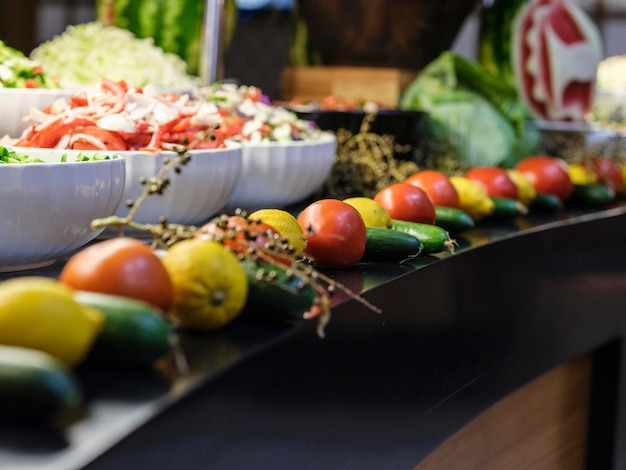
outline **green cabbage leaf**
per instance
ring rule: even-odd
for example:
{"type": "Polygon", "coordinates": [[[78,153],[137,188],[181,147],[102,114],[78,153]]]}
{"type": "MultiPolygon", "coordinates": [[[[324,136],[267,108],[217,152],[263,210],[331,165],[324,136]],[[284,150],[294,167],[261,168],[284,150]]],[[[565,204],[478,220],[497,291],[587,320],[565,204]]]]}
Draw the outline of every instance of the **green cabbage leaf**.
{"type": "Polygon", "coordinates": [[[527,113],[524,105],[518,98],[516,89],[508,85],[477,63],[447,50],[426,67],[406,89],[400,101],[400,108],[405,109],[426,111],[429,116],[430,133],[447,139],[453,147],[456,157],[474,166],[500,165],[509,166],[534,152],[538,143],[538,136],[526,128],[527,113]]]}

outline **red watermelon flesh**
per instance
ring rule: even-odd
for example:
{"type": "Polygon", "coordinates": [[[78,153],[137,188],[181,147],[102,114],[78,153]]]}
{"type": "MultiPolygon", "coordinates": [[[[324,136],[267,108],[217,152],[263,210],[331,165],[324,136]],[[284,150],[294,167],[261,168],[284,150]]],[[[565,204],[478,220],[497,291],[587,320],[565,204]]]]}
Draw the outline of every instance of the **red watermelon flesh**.
{"type": "Polygon", "coordinates": [[[597,65],[602,56],[599,35],[595,26],[582,10],[567,0],[539,0],[531,2],[521,10],[515,25],[514,36],[514,66],[520,89],[520,94],[535,117],[542,119],[559,120],[582,120],[592,105],[597,65]]]}

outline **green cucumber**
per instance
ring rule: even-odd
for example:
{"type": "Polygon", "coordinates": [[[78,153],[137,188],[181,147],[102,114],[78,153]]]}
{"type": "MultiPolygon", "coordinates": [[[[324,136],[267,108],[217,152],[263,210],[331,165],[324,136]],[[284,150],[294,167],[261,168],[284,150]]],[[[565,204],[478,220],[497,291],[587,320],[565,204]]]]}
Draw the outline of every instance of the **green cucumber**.
{"type": "Polygon", "coordinates": [[[404,221],[394,219],[392,222],[392,229],[398,231],[411,235],[418,239],[422,244],[424,253],[437,253],[445,251],[454,252],[455,241],[451,239],[448,232],[444,229],[436,225],[404,221]]]}
{"type": "Polygon", "coordinates": [[[169,321],[155,308],[148,304],[140,301],[119,296],[92,292],[80,291],[75,294],[75,299],[80,303],[97,309],[104,315],[105,321],[104,326],[85,361],[86,365],[95,364],[123,368],[134,368],[151,366],[154,362],[170,351],[173,332],[173,328],[169,321]]]}
{"type": "Polygon", "coordinates": [[[528,214],[528,208],[518,200],[516,199],[501,197],[490,197],[494,203],[494,208],[489,217],[502,218],[513,218],[519,216],[528,214]]]}
{"type": "Polygon", "coordinates": [[[423,248],[422,242],[417,238],[410,234],[385,228],[366,227],[366,246],[362,261],[398,261],[417,256],[422,252],[423,248]]]}
{"type": "Polygon", "coordinates": [[[598,183],[589,183],[587,184],[574,184],[573,191],[569,201],[588,205],[602,205],[613,201],[616,196],[615,190],[606,185],[598,183]]]}
{"type": "Polygon", "coordinates": [[[563,208],[563,204],[560,198],[552,194],[544,193],[537,193],[531,205],[530,204],[530,209],[534,211],[548,211],[555,212],[560,210],[563,208]]]}
{"type": "Polygon", "coordinates": [[[305,283],[299,277],[289,273],[289,270],[280,266],[276,266],[265,263],[244,259],[241,264],[245,271],[248,279],[248,294],[246,303],[239,317],[243,319],[261,322],[280,322],[301,319],[303,314],[310,309],[316,298],[317,294],[314,287],[309,283],[305,283]]]}
{"type": "Polygon", "coordinates": [[[73,371],[50,355],[41,351],[21,347],[0,345],[0,415],[14,419],[42,422],[51,422],[66,419],[78,414],[82,407],[84,398],[80,384],[73,371]]]}
{"type": "Polygon", "coordinates": [[[435,206],[436,218],[435,226],[436,225],[450,232],[458,232],[469,229],[475,226],[475,222],[468,213],[460,209],[449,207],[435,206]]]}

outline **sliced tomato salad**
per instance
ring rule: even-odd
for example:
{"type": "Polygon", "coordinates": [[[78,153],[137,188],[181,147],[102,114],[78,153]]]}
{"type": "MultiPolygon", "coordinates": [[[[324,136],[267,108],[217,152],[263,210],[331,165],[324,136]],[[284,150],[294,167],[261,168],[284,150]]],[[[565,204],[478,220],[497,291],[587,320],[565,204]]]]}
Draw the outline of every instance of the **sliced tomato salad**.
{"type": "Polygon", "coordinates": [[[217,132],[225,118],[217,106],[204,100],[195,100],[184,94],[168,93],[161,94],[150,88],[131,88],[124,82],[104,79],[98,84],[81,90],[68,100],[60,100],[44,110],[32,110],[29,116],[33,123],[14,144],[18,146],[29,147],[106,150],[172,150],[182,146],[189,148],[216,148],[225,146],[225,141],[233,135],[223,131],[217,132]]]}

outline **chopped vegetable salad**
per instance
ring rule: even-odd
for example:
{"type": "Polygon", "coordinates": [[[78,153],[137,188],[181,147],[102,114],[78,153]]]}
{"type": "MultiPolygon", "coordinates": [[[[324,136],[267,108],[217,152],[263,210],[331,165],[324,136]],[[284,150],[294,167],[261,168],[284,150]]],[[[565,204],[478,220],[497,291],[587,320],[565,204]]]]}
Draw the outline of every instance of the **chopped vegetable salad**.
{"type": "MultiPolygon", "coordinates": [[[[23,153],[19,153],[15,150],[6,147],[0,146],[0,165],[5,164],[39,163],[48,163],[48,162],[37,157],[33,157],[23,153]]],[[[108,160],[118,158],[117,156],[106,155],[102,154],[96,154],[88,155],[81,152],[70,160],[66,154],[61,156],[59,162],[78,162],[89,161],[108,160]]]]}
{"type": "Polygon", "coordinates": [[[32,123],[14,144],[21,147],[31,147],[94,150],[174,150],[225,147],[227,141],[247,142],[313,140],[320,137],[322,131],[312,122],[299,119],[295,113],[271,104],[258,88],[218,84],[195,95],[190,93],[160,93],[150,86],[142,88],[132,87],[123,81],[118,82],[104,78],[100,83],[81,89],[68,100],[61,98],[48,108],[43,110],[31,109],[28,118],[32,123]]]}
{"type": "Polygon", "coordinates": [[[7,45],[0,39],[0,88],[47,88],[53,85],[44,73],[40,63],[25,56],[22,52],[7,45]]]}

